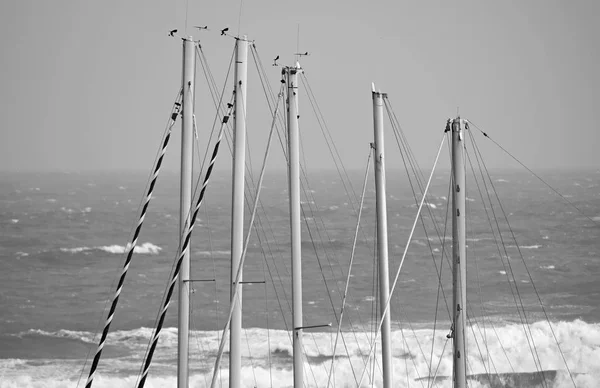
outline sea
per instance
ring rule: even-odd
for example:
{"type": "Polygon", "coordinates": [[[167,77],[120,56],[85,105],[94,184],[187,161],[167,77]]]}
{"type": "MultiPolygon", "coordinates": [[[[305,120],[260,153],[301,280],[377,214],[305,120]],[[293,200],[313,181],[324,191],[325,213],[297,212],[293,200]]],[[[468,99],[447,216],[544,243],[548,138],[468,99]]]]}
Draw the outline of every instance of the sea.
{"type": "MultiPolygon", "coordinates": [[[[547,185],[526,171],[492,170],[490,176],[468,173],[467,196],[467,365],[470,387],[600,387],[600,170],[539,171],[547,185]]],[[[105,322],[148,185],[147,172],[108,172],[0,173],[0,388],[27,387],[83,387],[105,322]]],[[[356,387],[364,372],[361,387],[381,387],[381,343],[375,335],[379,311],[375,254],[375,198],[373,176],[368,177],[355,248],[354,239],[365,171],[336,172],[306,170],[302,192],[302,239],[303,325],[320,327],[303,330],[305,387],[356,387]],[[337,333],[343,301],[345,306],[339,338],[337,333]],[[374,358],[367,358],[374,340],[374,358]],[[348,277],[349,263],[354,250],[353,265],[348,277]]],[[[420,192],[401,170],[387,172],[390,281],[392,285],[402,262],[390,306],[394,387],[451,387],[452,370],[450,308],[452,296],[449,257],[451,250],[451,218],[447,212],[449,171],[436,173],[411,242],[405,251],[418,208],[420,192]]],[[[243,294],[242,372],[243,387],[292,387],[292,362],[289,207],[286,175],[281,171],[266,171],[245,260],[243,294]]],[[[93,383],[93,387],[135,387],[179,249],[179,178],[176,172],[163,172],[158,180],[93,383]]],[[[218,170],[210,180],[191,239],[190,387],[209,387],[229,308],[231,172],[218,170]]],[[[175,387],[177,371],[177,293],[174,293],[145,387],[175,387]]],[[[258,174],[247,181],[245,229],[248,233],[258,174]]],[[[228,343],[216,385],[228,386],[228,343]]]]}

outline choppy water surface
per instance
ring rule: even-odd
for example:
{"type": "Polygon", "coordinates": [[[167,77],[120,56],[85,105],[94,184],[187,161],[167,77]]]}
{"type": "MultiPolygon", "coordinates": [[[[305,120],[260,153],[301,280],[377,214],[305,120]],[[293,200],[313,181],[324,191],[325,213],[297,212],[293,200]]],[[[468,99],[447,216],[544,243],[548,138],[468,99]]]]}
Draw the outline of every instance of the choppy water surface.
{"type": "MultiPolygon", "coordinates": [[[[89,353],[95,352],[95,334],[102,326],[123,262],[128,239],[137,219],[146,177],[142,174],[2,174],[0,183],[0,387],[75,387],[89,353]]],[[[578,387],[595,387],[600,379],[600,226],[576,211],[528,174],[497,172],[492,177],[517,242],[500,216],[501,234],[492,233],[476,185],[467,187],[469,308],[468,349],[470,374],[499,373],[498,381],[479,379],[470,386],[544,384],[527,374],[537,370],[531,349],[536,351],[543,369],[554,387],[574,386],[563,364],[566,359],[578,387]],[[536,292],[540,295],[553,330],[546,322],[536,292]],[[498,250],[495,241],[502,239],[507,251],[498,250]]],[[[434,181],[425,220],[426,228],[417,229],[399,280],[392,307],[394,372],[397,386],[418,386],[435,369],[439,377],[451,375],[448,310],[444,298],[452,298],[447,260],[440,252],[450,247],[450,232],[440,239],[430,219],[434,214],[441,234],[446,216],[448,174],[440,174],[434,181]],[[439,290],[436,268],[441,266],[443,287],[439,290]]],[[[247,386],[291,386],[291,339],[287,329],[291,320],[287,185],[284,174],[271,174],[266,177],[258,228],[253,234],[245,268],[245,280],[267,281],[244,287],[244,378],[247,386]]],[[[310,185],[303,194],[303,212],[312,233],[303,232],[304,320],[308,326],[333,322],[333,330],[305,334],[306,382],[311,386],[325,386],[333,352],[336,321],[332,303],[338,317],[357,216],[339,178],[333,173],[310,174],[310,185]]],[[[123,293],[95,384],[99,387],[134,386],[178,247],[178,176],[168,173],[160,178],[123,293]]],[[[195,283],[192,296],[191,387],[204,387],[210,376],[229,299],[230,176],[213,179],[192,242],[192,278],[218,281],[195,283]]],[[[335,373],[336,386],[356,386],[354,374],[360,375],[364,366],[361,355],[367,353],[373,329],[376,299],[373,277],[374,191],[368,189],[344,320],[344,343],[338,342],[335,373]]],[[[388,213],[391,273],[395,275],[417,208],[410,187],[400,173],[388,173],[388,213]]],[[[594,171],[544,172],[543,176],[585,214],[600,223],[600,174],[594,171]]],[[[146,387],[174,386],[176,370],[176,303],[172,305],[146,387]]],[[[360,193],[361,173],[351,174],[356,191],[360,193]]],[[[226,383],[228,374],[224,368],[221,382],[226,383]]],[[[441,380],[438,386],[449,386],[449,380],[441,380]]],[[[501,216],[501,209],[494,203],[496,215],[501,216]]],[[[379,365],[371,366],[378,377],[379,365]]]]}

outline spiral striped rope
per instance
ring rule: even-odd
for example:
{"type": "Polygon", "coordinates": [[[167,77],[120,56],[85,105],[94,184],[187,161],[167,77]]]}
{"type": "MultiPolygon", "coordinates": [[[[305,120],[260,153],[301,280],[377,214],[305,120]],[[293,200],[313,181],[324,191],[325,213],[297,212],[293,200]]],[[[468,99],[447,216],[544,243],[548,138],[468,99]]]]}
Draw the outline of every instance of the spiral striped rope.
{"type": "Polygon", "coordinates": [[[169,142],[172,129],[175,123],[180,110],[182,93],[180,92],[173,106],[164,141],[155,166],[142,209],[133,237],[129,245],[129,249],[112,303],[104,327],[101,338],[99,342],[93,362],[91,366],[85,388],[91,388],[92,386],[94,375],[97,369],[106,340],[112,320],[113,320],[118,302],[130,264],[146,214],[152,195],[169,142]]]}
{"type": "Polygon", "coordinates": [[[170,302],[179,274],[181,265],[184,257],[189,247],[191,236],[197,216],[204,198],[205,193],[212,171],[223,135],[226,126],[233,108],[233,104],[229,103],[227,113],[222,120],[218,138],[215,144],[209,164],[195,208],[186,233],[185,238],[179,252],[179,257],[175,266],[171,280],[168,286],[168,290],[160,312],[160,317],[151,341],[151,345],[147,354],[140,380],[137,388],[143,388],[148,374],[154,351],[155,351],[170,302]]]}

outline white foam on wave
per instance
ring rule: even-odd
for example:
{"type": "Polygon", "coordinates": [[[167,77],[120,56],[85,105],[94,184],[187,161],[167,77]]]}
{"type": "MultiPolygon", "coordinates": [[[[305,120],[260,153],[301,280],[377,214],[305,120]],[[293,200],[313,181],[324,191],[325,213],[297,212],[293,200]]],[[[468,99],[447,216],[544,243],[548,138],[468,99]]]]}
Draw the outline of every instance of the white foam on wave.
{"type": "MultiPolygon", "coordinates": [[[[116,245],[89,247],[64,248],[60,248],[60,251],[74,254],[77,253],[87,252],[97,250],[102,251],[113,254],[122,254],[130,249],[131,245],[128,243],[126,246],[116,245]]],[[[157,254],[163,249],[156,245],[149,242],[145,242],[144,244],[138,245],[134,248],[134,253],[139,254],[157,254]]]]}
{"type": "MultiPolygon", "coordinates": [[[[528,326],[527,336],[522,324],[503,324],[498,322],[493,326],[473,325],[466,331],[470,374],[484,373],[490,368],[489,359],[493,360],[493,370],[498,373],[528,373],[536,370],[536,363],[526,343],[534,341],[543,370],[564,370],[563,354],[579,388],[596,387],[600,377],[597,361],[600,351],[600,325],[576,320],[568,322],[537,322],[528,326]],[[555,341],[555,336],[560,341],[560,352],[555,341]]],[[[433,331],[430,327],[412,330],[392,330],[392,364],[395,375],[404,377],[397,380],[397,387],[418,386],[417,378],[435,374],[428,366],[438,367],[437,376],[452,376],[451,348],[447,344],[448,329],[433,331]],[[433,359],[431,363],[429,355],[433,348],[433,359]]],[[[245,346],[243,357],[242,379],[247,386],[255,386],[254,375],[256,376],[256,386],[270,386],[269,355],[276,366],[271,370],[274,386],[289,386],[292,380],[291,361],[292,347],[290,334],[286,331],[249,328],[243,333],[252,352],[252,365],[245,346]]],[[[335,371],[335,386],[356,386],[351,366],[361,371],[364,360],[362,355],[368,353],[372,336],[369,332],[344,333],[344,343],[339,338],[336,352],[335,371]]],[[[47,376],[43,382],[38,376],[40,371],[39,362],[30,365],[22,360],[0,360],[0,368],[5,372],[0,387],[75,387],[77,373],[70,373],[66,379],[63,371],[55,376],[47,376]]],[[[335,339],[334,332],[305,332],[304,350],[309,360],[304,362],[309,376],[306,380],[307,387],[325,387],[335,339]]],[[[192,358],[203,371],[192,375],[192,387],[203,387],[210,382],[212,364],[221,331],[195,331],[190,334],[194,345],[192,358]]],[[[165,328],[156,355],[162,365],[168,365],[161,373],[153,373],[149,381],[150,387],[173,386],[177,367],[168,361],[176,358],[177,329],[165,328]]],[[[109,334],[109,342],[137,350],[145,350],[152,331],[149,327],[109,334]]],[[[131,386],[136,377],[121,377],[99,370],[96,381],[97,387],[112,387],[131,386]]],[[[88,343],[93,341],[92,333],[70,331],[46,332],[39,330],[22,333],[68,337],[84,337],[88,343]]],[[[560,372],[551,386],[558,388],[573,386],[566,372],[560,372]]],[[[43,362],[64,365],[65,360],[43,360],[43,362]]],[[[374,386],[381,386],[380,374],[376,373],[374,386]]],[[[443,381],[439,387],[451,387],[451,381],[443,381]]],[[[223,370],[223,383],[227,382],[227,366],[223,370]]]]}
{"type": "Polygon", "coordinates": [[[509,181],[505,179],[496,179],[495,182],[502,183],[509,183],[509,181]]]}
{"type": "Polygon", "coordinates": [[[19,222],[19,219],[11,219],[11,223],[15,224],[19,222]]]}
{"type": "Polygon", "coordinates": [[[546,266],[540,266],[541,269],[555,269],[555,266],[553,265],[550,265],[546,266]]]}

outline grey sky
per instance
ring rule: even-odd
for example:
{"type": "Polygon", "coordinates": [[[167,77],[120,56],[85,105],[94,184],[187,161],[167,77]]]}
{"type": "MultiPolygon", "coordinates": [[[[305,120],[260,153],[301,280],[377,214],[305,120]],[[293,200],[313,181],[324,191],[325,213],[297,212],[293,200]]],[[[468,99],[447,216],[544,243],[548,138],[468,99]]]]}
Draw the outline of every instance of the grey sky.
{"type": "MultiPolygon", "coordinates": [[[[280,54],[283,63],[291,63],[296,47],[297,27],[300,23],[300,50],[312,52],[302,63],[347,168],[363,168],[372,136],[371,81],[387,93],[421,166],[429,169],[446,120],[457,111],[489,132],[496,140],[533,168],[600,166],[598,113],[600,109],[600,77],[597,70],[600,57],[600,1],[300,1],[244,0],[240,30],[254,40],[275,89],[279,84],[279,69],[270,66],[272,58],[280,54]]],[[[181,78],[181,43],[167,36],[168,29],[185,30],[187,0],[167,1],[140,0],[77,1],[7,0],[0,4],[1,71],[0,76],[1,115],[0,170],[149,170],[181,78]]],[[[200,38],[218,84],[222,85],[234,40],[219,37],[215,30],[228,26],[237,34],[240,1],[188,1],[187,26],[208,25],[214,31],[193,35],[200,38]]],[[[248,127],[254,164],[259,164],[270,122],[253,63],[249,64],[248,127]]],[[[310,168],[333,167],[306,97],[300,102],[304,143],[311,146],[306,155],[310,168]]],[[[207,102],[204,80],[199,72],[197,114],[201,123],[211,124],[215,110],[207,102]]],[[[496,168],[515,164],[487,145],[488,163],[496,168]]],[[[399,154],[388,125],[386,152],[399,154]]],[[[175,168],[178,145],[172,144],[168,167],[175,168]]],[[[200,128],[202,140],[209,129],[200,128]]],[[[478,135],[480,146],[486,142],[478,135]]],[[[281,159],[279,150],[273,157],[281,159]]]]}

